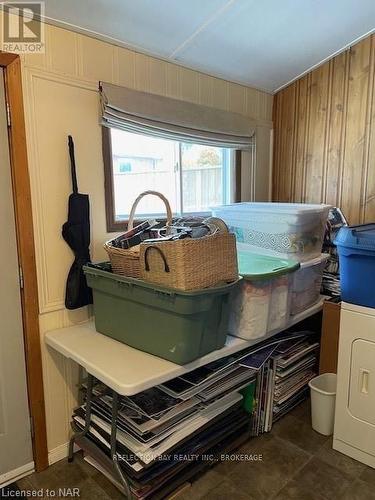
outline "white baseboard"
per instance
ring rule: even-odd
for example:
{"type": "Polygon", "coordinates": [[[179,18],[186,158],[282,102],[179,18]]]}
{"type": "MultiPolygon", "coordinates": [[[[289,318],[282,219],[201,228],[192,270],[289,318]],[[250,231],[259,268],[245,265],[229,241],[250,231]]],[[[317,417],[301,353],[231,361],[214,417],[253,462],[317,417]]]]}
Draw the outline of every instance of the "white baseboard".
{"type": "MultiPolygon", "coordinates": [[[[32,462],[21,467],[0,476],[0,488],[4,487],[23,478],[24,477],[29,475],[35,471],[34,462],[32,462]]],[[[53,464],[68,457],[68,452],[69,442],[68,442],[55,448],[48,453],[48,457],[49,465],[53,464]]],[[[74,452],[79,451],[79,447],[75,445],[74,448],[74,452]]]]}
{"type": "Polygon", "coordinates": [[[14,482],[23,478],[24,477],[29,475],[34,472],[34,462],[31,462],[27,464],[14,470],[4,474],[0,475],[0,489],[14,482]]]}
{"type": "MultiPolygon", "coordinates": [[[[55,463],[68,457],[68,454],[69,442],[68,442],[49,451],[48,456],[49,465],[51,465],[55,463]]],[[[74,452],[78,452],[80,448],[78,446],[74,445],[74,452]]]]}
{"type": "Polygon", "coordinates": [[[375,468],[375,456],[371,455],[348,444],[338,439],[333,438],[333,449],[338,451],[352,458],[369,466],[370,467],[375,468]]]}

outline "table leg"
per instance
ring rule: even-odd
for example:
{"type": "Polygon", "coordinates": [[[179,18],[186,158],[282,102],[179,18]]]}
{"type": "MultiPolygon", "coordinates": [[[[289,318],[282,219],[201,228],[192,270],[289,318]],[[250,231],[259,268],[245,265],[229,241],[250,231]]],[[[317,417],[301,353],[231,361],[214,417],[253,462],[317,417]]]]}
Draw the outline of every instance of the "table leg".
{"type": "Polygon", "coordinates": [[[69,442],[68,458],[68,462],[72,462],[74,457],[74,444],[76,438],[85,436],[89,430],[90,426],[91,418],[91,406],[93,393],[94,377],[88,373],[87,376],[87,385],[86,402],[86,406],[85,425],[82,431],[78,432],[79,433],[74,433],[69,442]]]}
{"type": "Polygon", "coordinates": [[[83,387],[82,389],[84,379],[87,378],[87,373],[82,366],[79,365],[78,368],[79,371],[78,376],[78,386],[79,390],[78,397],[78,403],[80,407],[83,403],[84,405],[84,400],[83,387]]]}
{"type": "Polygon", "coordinates": [[[128,482],[121,468],[118,460],[117,447],[117,427],[118,405],[118,394],[113,390],[112,410],[111,429],[111,438],[110,442],[111,448],[111,457],[113,461],[114,466],[117,472],[121,482],[125,490],[126,497],[131,500],[132,496],[128,482]]]}

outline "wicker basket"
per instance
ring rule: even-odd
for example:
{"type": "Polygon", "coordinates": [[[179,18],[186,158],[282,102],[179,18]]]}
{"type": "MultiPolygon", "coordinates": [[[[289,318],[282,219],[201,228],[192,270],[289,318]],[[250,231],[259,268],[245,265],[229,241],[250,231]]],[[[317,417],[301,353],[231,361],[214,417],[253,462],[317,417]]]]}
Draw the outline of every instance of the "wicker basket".
{"type": "Polygon", "coordinates": [[[235,235],[227,232],[220,232],[215,234],[195,239],[188,238],[180,240],[149,244],[143,242],[140,247],[141,278],[145,281],[184,291],[190,291],[214,286],[224,282],[231,282],[238,279],[238,271],[235,235]]]}
{"type": "MultiPolygon", "coordinates": [[[[117,274],[134,278],[140,278],[140,246],[138,245],[129,249],[123,249],[112,246],[112,239],[104,244],[104,247],[108,254],[111,262],[113,272],[117,274]]],[[[139,195],[133,203],[129,217],[128,226],[128,230],[133,229],[135,213],[137,206],[142,198],[148,195],[158,196],[164,203],[167,215],[167,221],[166,226],[170,226],[172,223],[172,213],[170,205],[166,197],[160,193],[155,191],[145,191],[139,195]]]]}

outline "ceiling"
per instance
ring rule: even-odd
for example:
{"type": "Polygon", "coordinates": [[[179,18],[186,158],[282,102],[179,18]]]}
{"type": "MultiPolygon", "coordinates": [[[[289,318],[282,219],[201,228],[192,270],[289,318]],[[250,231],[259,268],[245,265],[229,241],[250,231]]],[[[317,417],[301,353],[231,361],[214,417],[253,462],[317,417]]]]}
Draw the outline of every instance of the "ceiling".
{"type": "Polygon", "coordinates": [[[60,25],[149,54],[225,79],[273,92],[349,45],[375,28],[375,0],[165,0],[45,0],[46,17],[51,23],[60,25]]]}

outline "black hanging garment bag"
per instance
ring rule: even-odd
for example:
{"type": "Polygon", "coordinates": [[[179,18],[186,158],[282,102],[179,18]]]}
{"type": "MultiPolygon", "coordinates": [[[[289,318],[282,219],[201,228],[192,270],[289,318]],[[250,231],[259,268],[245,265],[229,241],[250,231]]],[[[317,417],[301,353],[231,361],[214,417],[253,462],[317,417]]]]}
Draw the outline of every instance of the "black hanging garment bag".
{"type": "Polygon", "coordinates": [[[79,194],[78,189],[74,150],[74,145],[72,137],[68,135],[68,142],[71,165],[71,169],[73,192],[69,197],[68,218],[67,222],[62,226],[62,236],[74,253],[74,261],[69,272],[66,285],[65,303],[66,309],[76,309],[92,303],[92,291],[87,285],[86,279],[83,271],[82,266],[91,261],[89,252],[90,240],[90,227],[89,198],[87,194],[79,194]]]}

